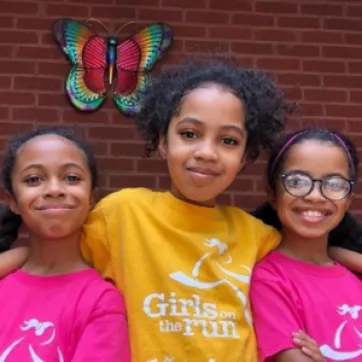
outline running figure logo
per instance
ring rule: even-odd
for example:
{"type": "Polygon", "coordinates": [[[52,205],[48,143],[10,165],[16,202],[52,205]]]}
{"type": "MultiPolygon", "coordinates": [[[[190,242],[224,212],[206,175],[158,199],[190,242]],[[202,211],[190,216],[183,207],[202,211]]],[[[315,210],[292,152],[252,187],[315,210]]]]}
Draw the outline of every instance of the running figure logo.
{"type": "Polygon", "coordinates": [[[246,271],[246,275],[235,273],[227,270],[225,266],[230,265],[233,260],[229,252],[226,244],[222,243],[216,238],[206,240],[205,245],[210,248],[215,249],[202,256],[196,263],[191,273],[191,277],[181,271],[178,271],[170,274],[171,278],[184,285],[198,289],[211,289],[223,284],[227,284],[233,290],[240,301],[243,307],[245,317],[250,325],[252,322],[251,316],[247,309],[248,300],[246,296],[234,283],[229,280],[229,278],[234,279],[240,282],[250,285],[251,270],[252,269],[245,265],[240,266],[246,271]],[[225,256],[227,257],[226,261],[220,262],[216,261],[216,265],[225,277],[224,277],[213,282],[204,282],[199,279],[200,269],[205,261],[215,254],[219,256],[225,256]]]}

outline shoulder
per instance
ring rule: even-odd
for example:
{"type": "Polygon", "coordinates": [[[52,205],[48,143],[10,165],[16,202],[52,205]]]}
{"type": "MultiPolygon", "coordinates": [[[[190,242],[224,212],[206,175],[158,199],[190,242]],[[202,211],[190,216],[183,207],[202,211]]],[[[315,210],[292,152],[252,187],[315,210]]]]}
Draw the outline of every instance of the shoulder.
{"type": "Polygon", "coordinates": [[[267,255],[262,260],[257,263],[253,269],[252,278],[253,281],[274,282],[279,281],[282,274],[284,274],[283,269],[283,264],[278,261],[278,253],[274,251],[267,255]]]}

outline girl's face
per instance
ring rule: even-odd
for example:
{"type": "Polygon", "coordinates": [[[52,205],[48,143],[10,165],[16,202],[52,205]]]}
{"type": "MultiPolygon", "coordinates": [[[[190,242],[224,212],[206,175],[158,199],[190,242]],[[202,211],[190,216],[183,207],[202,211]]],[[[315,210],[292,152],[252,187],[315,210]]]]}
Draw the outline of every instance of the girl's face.
{"type": "MultiPolygon", "coordinates": [[[[342,219],[350,204],[352,196],[349,194],[346,198],[336,201],[332,201],[323,196],[320,190],[320,182],[315,182],[314,187],[309,195],[302,197],[296,197],[287,192],[284,187],[280,178],[278,179],[274,203],[281,222],[283,226],[283,233],[285,240],[295,238],[316,239],[320,239],[324,240],[328,237],[328,233],[337,226],[342,219]]],[[[329,142],[314,140],[306,140],[293,146],[289,151],[280,174],[287,174],[291,172],[297,172],[307,175],[313,179],[321,179],[331,176],[337,176],[333,180],[338,180],[339,175],[348,180],[349,180],[349,161],[345,151],[329,142]]],[[[289,184],[293,193],[300,191],[304,184],[303,179],[291,179],[289,184]]],[[[336,181],[331,181],[326,192],[336,193],[340,184],[336,181]]]]}
{"type": "Polygon", "coordinates": [[[229,91],[217,85],[211,84],[195,89],[186,95],[182,101],[179,112],[171,119],[167,136],[160,139],[159,152],[167,160],[170,176],[172,181],[171,192],[178,198],[194,203],[206,206],[213,205],[216,197],[228,188],[245,162],[245,149],[247,138],[247,132],[245,126],[245,110],[240,100],[229,91]]]}
{"type": "Polygon", "coordinates": [[[86,158],[80,149],[70,141],[57,135],[43,135],[34,138],[25,143],[18,152],[12,175],[12,183],[14,196],[9,195],[9,203],[12,210],[16,213],[21,215],[32,236],[44,239],[62,239],[80,233],[81,226],[84,222],[93,203],[93,194],[91,188],[91,177],[86,158]]]}

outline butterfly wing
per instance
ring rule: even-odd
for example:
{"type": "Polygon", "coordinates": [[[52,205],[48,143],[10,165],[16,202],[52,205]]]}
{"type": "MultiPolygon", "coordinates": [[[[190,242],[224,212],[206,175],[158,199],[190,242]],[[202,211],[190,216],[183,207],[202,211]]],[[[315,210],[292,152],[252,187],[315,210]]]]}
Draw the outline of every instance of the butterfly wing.
{"type": "Polygon", "coordinates": [[[105,73],[107,66],[106,56],[107,50],[107,44],[105,40],[91,31],[88,27],[73,20],[65,18],[55,21],[53,28],[53,33],[60,47],[67,56],[72,65],[67,77],[65,84],[66,92],[72,103],[77,109],[85,111],[91,111],[97,109],[104,101],[106,94],[106,89],[104,79],[105,73]]]}
{"type": "Polygon", "coordinates": [[[139,112],[141,105],[141,99],[149,82],[149,77],[148,73],[156,62],[170,45],[173,37],[173,32],[170,26],[164,23],[155,23],[147,26],[142,30],[133,36],[120,43],[117,47],[117,73],[116,88],[113,98],[117,108],[121,110],[125,115],[133,116],[139,112]]]}

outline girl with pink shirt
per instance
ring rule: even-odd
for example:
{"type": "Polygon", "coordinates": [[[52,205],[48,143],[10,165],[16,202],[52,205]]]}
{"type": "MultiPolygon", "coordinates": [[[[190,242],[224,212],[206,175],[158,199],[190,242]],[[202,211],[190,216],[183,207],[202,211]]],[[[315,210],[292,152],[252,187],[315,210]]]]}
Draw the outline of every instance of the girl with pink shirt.
{"type": "Polygon", "coordinates": [[[306,129],[288,136],[276,149],[269,159],[267,170],[267,177],[270,201],[257,209],[253,214],[282,232],[282,240],[280,246],[257,264],[253,272],[251,287],[251,301],[261,361],[271,361],[280,362],[289,361],[298,362],[311,361],[290,341],[290,336],[297,330],[302,330],[317,342],[326,361],[331,362],[341,361],[362,362],[362,284],[359,278],[343,266],[334,261],[327,252],[328,245],[347,247],[347,244],[357,244],[356,233],[360,235],[360,228],[357,223],[347,211],[353,198],[353,191],[357,181],[358,159],[356,148],[348,138],[337,132],[318,129],[306,129]]]}
{"type": "MultiPolygon", "coordinates": [[[[84,262],[79,247],[81,228],[94,202],[97,185],[97,171],[94,158],[84,143],[68,129],[41,129],[22,134],[12,140],[5,154],[3,170],[3,182],[7,196],[8,204],[0,209],[0,247],[2,251],[8,250],[16,239],[20,225],[25,224],[29,233],[30,253],[22,268],[3,278],[0,282],[0,362],[34,361],[71,362],[97,361],[118,362],[129,362],[128,334],[124,302],[117,290],[84,262]]],[[[19,259],[23,251],[18,247],[2,255],[2,271],[13,268],[14,260],[19,259]]]]}

